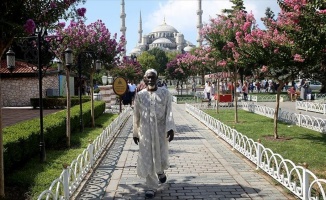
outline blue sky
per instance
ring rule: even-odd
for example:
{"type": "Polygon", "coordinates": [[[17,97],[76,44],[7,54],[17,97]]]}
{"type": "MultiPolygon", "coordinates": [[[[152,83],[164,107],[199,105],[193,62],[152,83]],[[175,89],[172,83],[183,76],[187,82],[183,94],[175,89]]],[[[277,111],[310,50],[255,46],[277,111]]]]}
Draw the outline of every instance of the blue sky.
{"type": "MultiPolygon", "coordinates": [[[[165,22],[175,28],[180,32],[184,34],[185,39],[196,45],[197,31],[196,27],[197,23],[197,16],[196,12],[198,8],[198,0],[125,0],[126,25],[127,29],[126,33],[127,43],[127,55],[129,55],[130,51],[136,46],[138,41],[139,19],[140,11],[142,16],[142,23],[143,35],[150,33],[154,28],[162,24],[165,17],[165,22]]],[[[99,19],[103,21],[112,34],[116,33],[121,36],[120,28],[121,26],[120,12],[121,14],[121,0],[87,0],[86,4],[82,6],[87,8],[86,16],[87,18],[86,24],[92,23],[99,19]]],[[[257,21],[264,16],[265,10],[269,6],[276,14],[280,10],[276,0],[244,0],[245,7],[248,12],[252,11],[257,21]]],[[[208,22],[209,17],[214,17],[221,12],[222,9],[226,8],[230,8],[232,4],[227,0],[202,0],[203,19],[203,23],[208,22]]]]}

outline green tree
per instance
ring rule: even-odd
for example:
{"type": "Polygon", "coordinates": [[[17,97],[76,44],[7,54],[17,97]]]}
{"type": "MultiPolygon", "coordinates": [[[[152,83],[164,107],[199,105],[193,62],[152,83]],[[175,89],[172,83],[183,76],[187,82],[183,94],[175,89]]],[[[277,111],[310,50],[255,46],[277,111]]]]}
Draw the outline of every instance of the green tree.
{"type": "Polygon", "coordinates": [[[143,72],[147,71],[146,70],[151,68],[156,69],[159,67],[158,63],[157,63],[154,55],[150,54],[146,51],[142,53],[142,54],[137,57],[138,62],[141,64],[143,72]]]}
{"type": "Polygon", "coordinates": [[[156,61],[158,64],[158,68],[154,68],[157,70],[158,74],[159,75],[163,75],[165,71],[166,67],[167,62],[168,64],[168,59],[164,51],[158,48],[154,48],[150,50],[149,49],[148,53],[155,56],[156,61]]]}
{"type": "Polygon", "coordinates": [[[166,55],[168,59],[168,63],[169,62],[176,58],[176,57],[179,53],[175,51],[170,51],[172,52],[166,52],[166,55]]]}

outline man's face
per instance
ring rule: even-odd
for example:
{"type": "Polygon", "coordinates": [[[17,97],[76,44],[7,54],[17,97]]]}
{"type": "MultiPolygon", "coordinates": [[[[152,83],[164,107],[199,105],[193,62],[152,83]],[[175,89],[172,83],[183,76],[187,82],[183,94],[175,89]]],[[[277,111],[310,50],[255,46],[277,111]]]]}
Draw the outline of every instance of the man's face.
{"type": "Polygon", "coordinates": [[[148,84],[146,85],[152,86],[156,86],[157,78],[156,74],[152,72],[148,73],[144,76],[144,82],[148,84]]]}

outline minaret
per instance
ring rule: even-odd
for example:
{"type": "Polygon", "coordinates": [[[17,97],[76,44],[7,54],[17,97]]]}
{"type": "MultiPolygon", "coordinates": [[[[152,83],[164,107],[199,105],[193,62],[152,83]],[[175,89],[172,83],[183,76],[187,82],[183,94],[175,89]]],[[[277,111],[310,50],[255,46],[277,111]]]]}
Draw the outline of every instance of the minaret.
{"type": "Polygon", "coordinates": [[[202,38],[200,34],[200,31],[203,26],[202,21],[202,16],[203,12],[201,4],[201,0],[198,0],[198,8],[197,12],[198,18],[197,28],[198,32],[197,41],[197,45],[199,48],[202,44],[202,38]]]}
{"type": "Polygon", "coordinates": [[[126,35],[126,29],[127,29],[125,25],[126,14],[125,13],[125,5],[124,0],[121,0],[121,12],[120,16],[121,20],[121,26],[120,30],[122,35],[124,36],[126,41],[125,42],[124,48],[125,50],[123,54],[124,57],[126,54],[126,50],[127,52],[126,47],[127,42],[126,35]]]}
{"type": "Polygon", "coordinates": [[[142,22],[141,11],[140,11],[139,26],[139,31],[138,29],[139,37],[138,43],[141,44],[142,42],[142,32],[143,34],[142,26],[142,22]]]}

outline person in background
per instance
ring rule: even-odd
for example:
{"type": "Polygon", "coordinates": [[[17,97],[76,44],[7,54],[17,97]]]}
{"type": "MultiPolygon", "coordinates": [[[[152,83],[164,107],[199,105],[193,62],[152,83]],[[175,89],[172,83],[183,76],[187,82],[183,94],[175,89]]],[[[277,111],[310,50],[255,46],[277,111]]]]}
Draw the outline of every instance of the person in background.
{"type": "Polygon", "coordinates": [[[128,87],[131,99],[131,104],[132,106],[132,102],[133,102],[136,90],[137,87],[133,81],[132,81],[128,83],[128,87]]]}
{"type": "Polygon", "coordinates": [[[308,85],[306,89],[306,94],[307,92],[306,99],[307,100],[309,101],[312,100],[312,90],[309,85],[308,85]]]}
{"type": "Polygon", "coordinates": [[[155,69],[149,69],[145,72],[144,81],[147,87],[136,93],[134,103],[133,126],[133,139],[135,144],[139,146],[139,152],[137,162],[137,172],[138,176],[146,179],[146,184],[145,197],[149,199],[153,198],[160,182],[162,184],[167,181],[167,177],[164,171],[169,168],[168,149],[169,142],[171,142],[174,138],[175,127],[172,110],[172,102],[169,91],[163,88],[157,86],[157,81],[158,77],[155,69]]]}
{"type": "Polygon", "coordinates": [[[293,103],[294,100],[296,100],[297,96],[295,87],[293,86],[291,86],[287,91],[288,95],[289,93],[290,99],[293,103]]]}
{"type": "Polygon", "coordinates": [[[208,106],[212,105],[211,104],[211,98],[213,95],[214,94],[212,85],[210,81],[208,81],[207,84],[204,89],[204,93],[205,93],[208,100],[208,106]]]}
{"type": "Polygon", "coordinates": [[[307,98],[307,89],[309,85],[307,81],[304,79],[303,78],[300,84],[300,99],[302,100],[306,100],[307,98]]]}
{"type": "Polygon", "coordinates": [[[166,89],[167,89],[167,84],[164,80],[162,83],[162,87],[166,89]]]}
{"type": "Polygon", "coordinates": [[[244,96],[244,100],[247,101],[248,99],[248,90],[249,92],[248,83],[246,82],[244,82],[244,85],[242,87],[242,91],[244,96]]]}

